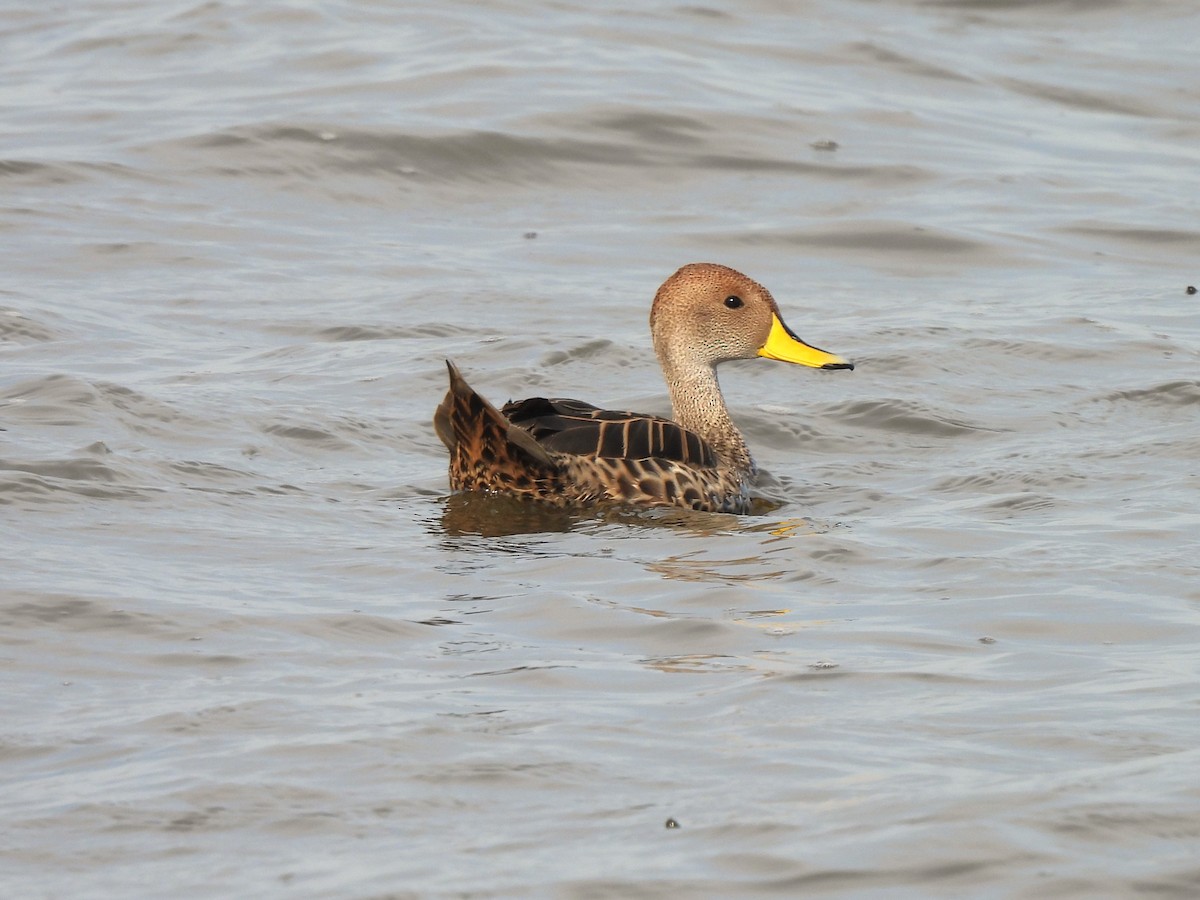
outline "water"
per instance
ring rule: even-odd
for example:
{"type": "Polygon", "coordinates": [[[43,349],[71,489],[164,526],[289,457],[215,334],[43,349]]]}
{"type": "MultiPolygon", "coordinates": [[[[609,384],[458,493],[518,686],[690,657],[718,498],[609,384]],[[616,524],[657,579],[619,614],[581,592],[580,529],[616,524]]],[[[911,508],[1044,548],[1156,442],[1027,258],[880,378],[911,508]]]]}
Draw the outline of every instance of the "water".
{"type": "Polygon", "coordinates": [[[1193,896],[1200,890],[1198,489],[1200,373],[1197,165],[1200,161],[1199,14],[1189,2],[865,2],[649,4],[607,11],[569,0],[556,4],[8,3],[0,20],[0,219],[6,258],[0,305],[0,717],[0,876],[8,896],[666,897],[685,896],[1017,897],[1193,896]],[[493,401],[544,393],[661,413],[669,407],[645,326],[653,290],[678,265],[699,259],[736,266],[769,286],[798,334],[859,364],[856,372],[819,373],[761,361],[724,367],[726,397],[766,471],[767,515],[554,514],[446,496],[445,455],[430,426],[450,355],[493,401]]]}

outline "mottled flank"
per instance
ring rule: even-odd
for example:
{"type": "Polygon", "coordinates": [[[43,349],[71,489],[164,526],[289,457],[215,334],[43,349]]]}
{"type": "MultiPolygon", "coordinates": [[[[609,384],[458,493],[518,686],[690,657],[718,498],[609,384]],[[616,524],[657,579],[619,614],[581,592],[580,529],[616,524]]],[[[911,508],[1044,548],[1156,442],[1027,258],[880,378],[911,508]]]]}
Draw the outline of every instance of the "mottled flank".
{"type": "Polygon", "coordinates": [[[840,358],[802,343],[783,323],[774,300],[765,288],[735,270],[713,264],[692,264],[680,269],[660,287],[651,310],[651,331],[672,399],[674,420],[634,413],[605,410],[577,400],[536,398],[508,403],[499,411],[469,386],[454,364],[448,361],[450,388],[434,417],[435,430],[450,452],[450,482],[453,489],[521,496],[558,506],[581,505],[610,501],[643,506],[672,506],[710,511],[748,513],[755,465],[744,439],[727,413],[714,367],[724,360],[760,356],[821,368],[854,368],[840,358]]]}

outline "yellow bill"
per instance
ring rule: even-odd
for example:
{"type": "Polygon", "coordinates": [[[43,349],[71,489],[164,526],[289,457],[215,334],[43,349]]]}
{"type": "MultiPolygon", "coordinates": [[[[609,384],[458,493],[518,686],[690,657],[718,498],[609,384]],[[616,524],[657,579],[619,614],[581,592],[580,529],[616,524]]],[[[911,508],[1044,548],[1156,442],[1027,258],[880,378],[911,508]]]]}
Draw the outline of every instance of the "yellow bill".
{"type": "Polygon", "coordinates": [[[758,351],[758,356],[823,369],[853,369],[854,365],[841,357],[809,345],[794,335],[782,321],[778,315],[773,314],[771,330],[765,343],[758,351]]]}

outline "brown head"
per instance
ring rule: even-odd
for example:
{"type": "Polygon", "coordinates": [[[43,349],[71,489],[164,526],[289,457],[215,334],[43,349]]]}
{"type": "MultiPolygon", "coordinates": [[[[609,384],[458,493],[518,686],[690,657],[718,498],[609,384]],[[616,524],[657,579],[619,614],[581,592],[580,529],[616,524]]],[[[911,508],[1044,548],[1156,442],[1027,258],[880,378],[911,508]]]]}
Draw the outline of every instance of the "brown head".
{"type": "Polygon", "coordinates": [[[852,369],[853,365],[840,357],[806,344],[785,325],[773,297],[766,288],[734,269],[711,263],[695,263],[682,267],[666,280],[656,294],[650,314],[650,325],[656,352],[666,367],[712,367],[725,360],[753,358],[759,356],[825,369],[852,369]]]}

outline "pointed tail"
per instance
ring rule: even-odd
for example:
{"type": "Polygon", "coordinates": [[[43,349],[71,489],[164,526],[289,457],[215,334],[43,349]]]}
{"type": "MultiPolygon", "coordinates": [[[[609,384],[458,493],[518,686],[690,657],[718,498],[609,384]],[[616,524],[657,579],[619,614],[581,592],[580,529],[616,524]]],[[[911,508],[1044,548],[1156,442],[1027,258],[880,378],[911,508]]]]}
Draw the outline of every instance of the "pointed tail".
{"type": "Polygon", "coordinates": [[[433,421],[435,431],[450,452],[450,478],[452,488],[509,491],[513,489],[513,479],[523,473],[543,478],[556,472],[558,467],[547,451],[525,430],[513,424],[489,402],[470,387],[454,364],[447,359],[450,386],[445,398],[437,408],[433,421]]]}

